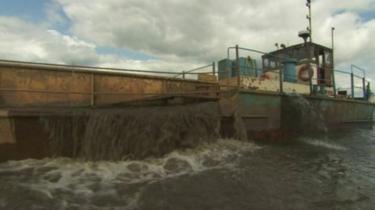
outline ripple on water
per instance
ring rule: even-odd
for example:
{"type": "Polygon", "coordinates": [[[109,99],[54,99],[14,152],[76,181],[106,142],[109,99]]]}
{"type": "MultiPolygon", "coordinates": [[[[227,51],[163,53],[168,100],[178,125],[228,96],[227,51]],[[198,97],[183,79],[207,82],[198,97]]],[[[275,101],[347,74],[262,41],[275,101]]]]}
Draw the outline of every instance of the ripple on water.
{"type": "MultiPolygon", "coordinates": [[[[56,208],[57,203],[60,208],[74,209],[76,206],[80,209],[103,209],[107,208],[132,209],[136,208],[142,189],[150,183],[187,174],[199,173],[203,171],[218,168],[232,167],[235,160],[241,156],[242,152],[254,151],[259,148],[253,144],[232,140],[219,140],[215,143],[205,144],[197,148],[183,151],[176,151],[169,154],[162,158],[152,158],[140,161],[128,161],[110,162],[106,161],[94,162],[87,162],[64,158],[53,159],[33,160],[11,161],[0,165],[0,174],[1,178],[0,183],[12,188],[11,192],[7,193],[5,188],[0,188],[1,197],[0,202],[1,207],[11,208],[18,204],[10,198],[23,191],[31,192],[24,195],[24,199],[28,199],[32,194],[33,203],[39,203],[50,208],[56,208]]],[[[37,207],[23,206],[26,208],[36,209],[37,207]]]]}
{"type": "Polygon", "coordinates": [[[347,149],[346,147],[339,145],[333,142],[333,140],[325,139],[320,139],[306,138],[302,138],[301,141],[308,144],[313,146],[320,147],[333,150],[346,151],[347,149]]]}

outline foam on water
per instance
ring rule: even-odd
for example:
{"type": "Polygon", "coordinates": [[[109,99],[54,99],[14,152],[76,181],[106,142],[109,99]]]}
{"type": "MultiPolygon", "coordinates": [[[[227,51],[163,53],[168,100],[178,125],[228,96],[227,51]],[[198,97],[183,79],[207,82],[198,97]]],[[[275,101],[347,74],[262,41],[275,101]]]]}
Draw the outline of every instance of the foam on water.
{"type": "Polygon", "coordinates": [[[325,139],[321,139],[307,138],[303,138],[302,140],[303,142],[313,146],[321,147],[334,150],[345,151],[348,149],[343,146],[341,146],[332,142],[333,140],[325,139]],[[330,140],[331,142],[329,142],[330,140]]]}
{"type": "MultiPolygon", "coordinates": [[[[97,162],[81,161],[65,158],[35,160],[11,161],[0,165],[0,175],[3,181],[28,189],[43,195],[48,199],[58,199],[60,203],[60,208],[76,206],[96,209],[95,208],[103,209],[107,204],[95,204],[102,198],[110,197],[112,201],[110,205],[112,208],[117,205],[122,208],[132,209],[136,207],[138,198],[142,193],[142,189],[148,184],[175,177],[185,175],[189,175],[207,170],[222,168],[230,168],[234,166],[239,157],[245,152],[252,152],[259,148],[259,147],[251,143],[247,143],[234,140],[225,140],[221,139],[214,143],[203,144],[195,149],[190,149],[182,151],[175,151],[161,158],[151,158],[140,161],[135,160],[131,161],[120,161],[116,162],[102,161],[97,162]],[[79,201],[74,200],[74,197],[80,197],[79,201]]],[[[7,201],[0,200],[2,204],[7,201]]]]}

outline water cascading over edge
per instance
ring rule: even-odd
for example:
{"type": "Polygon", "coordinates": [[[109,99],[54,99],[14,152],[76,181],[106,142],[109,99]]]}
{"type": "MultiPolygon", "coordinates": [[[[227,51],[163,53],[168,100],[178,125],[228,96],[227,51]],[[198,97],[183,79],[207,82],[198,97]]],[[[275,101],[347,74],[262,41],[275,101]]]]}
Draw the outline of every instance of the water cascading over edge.
{"type": "Polygon", "coordinates": [[[214,141],[219,137],[220,117],[218,105],[214,102],[200,104],[159,107],[131,107],[119,109],[101,109],[78,111],[69,116],[51,117],[45,117],[41,120],[44,124],[50,135],[49,142],[50,150],[52,156],[63,156],[83,159],[86,160],[109,160],[140,159],[152,156],[155,157],[160,156],[177,149],[191,148],[201,143],[214,141]]]}
{"type": "Polygon", "coordinates": [[[298,94],[287,94],[283,101],[282,114],[282,124],[283,130],[288,130],[298,135],[318,135],[326,133],[328,131],[325,119],[322,112],[310,102],[303,96],[298,94]]]}

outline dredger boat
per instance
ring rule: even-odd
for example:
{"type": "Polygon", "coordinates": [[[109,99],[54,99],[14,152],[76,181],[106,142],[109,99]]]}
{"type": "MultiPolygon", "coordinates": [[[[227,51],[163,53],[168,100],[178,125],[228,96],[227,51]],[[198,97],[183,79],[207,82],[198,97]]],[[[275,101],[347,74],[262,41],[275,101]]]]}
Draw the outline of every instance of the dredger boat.
{"type": "Polygon", "coordinates": [[[334,69],[334,49],[311,42],[311,29],[298,34],[304,39],[303,43],[291,46],[283,46],[275,51],[267,53],[252,49],[235,46],[228,48],[227,58],[202,68],[179,72],[144,71],[125,69],[62,65],[0,60],[0,161],[29,158],[40,158],[52,156],[63,156],[96,159],[142,158],[151,155],[162,155],[177,148],[192,147],[200,142],[221,137],[255,140],[278,140],[303,131],[315,133],[324,132],[328,129],[346,124],[372,124],[375,105],[374,97],[370,89],[370,82],[365,78],[365,74],[357,75],[355,70],[364,70],[352,64],[350,73],[334,69]],[[337,88],[335,79],[338,74],[347,74],[351,81],[350,90],[341,90],[337,88]],[[241,56],[242,52],[261,54],[261,61],[246,56],[241,56]],[[361,89],[357,91],[357,81],[361,82],[361,89]],[[231,52],[235,52],[235,58],[230,58],[231,52]]]}

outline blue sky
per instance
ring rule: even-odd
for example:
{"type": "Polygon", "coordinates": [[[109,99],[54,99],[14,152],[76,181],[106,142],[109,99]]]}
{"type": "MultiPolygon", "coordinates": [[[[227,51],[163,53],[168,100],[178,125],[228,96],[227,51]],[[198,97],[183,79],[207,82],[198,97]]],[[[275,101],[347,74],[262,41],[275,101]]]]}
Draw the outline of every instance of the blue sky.
{"type": "Polygon", "coordinates": [[[22,18],[28,20],[36,22],[40,22],[45,20],[45,2],[47,2],[48,1],[38,0],[1,0],[0,14],[4,16],[17,16],[22,18]]]}
{"type": "Polygon", "coordinates": [[[375,19],[375,11],[371,10],[367,11],[364,12],[360,13],[359,13],[362,18],[364,21],[368,21],[374,19],[375,19]]]}
{"type": "MultiPolygon", "coordinates": [[[[48,17],[46,13],[46,10],[51,1],[47,0],[0,0],[1,7],[0,8],[0,16],[15,16],[34,23],[38,24],[42,24],[48,22],[48,17]]],[[[156,57],[139,52],[130,49],[122,48],[117,48],[106,46],[97,46],[96,50],[98,54],[110,54],[129,59],[143,60],[156,59],[156,57]]],[[[70,35],[71,22],[62,9],[61,7],[55,12],[59,12],[59,15],[64,18],[62,22],[56,22],[52,23],[51,29],[59,31],[60,33],[70,35]]]]}

